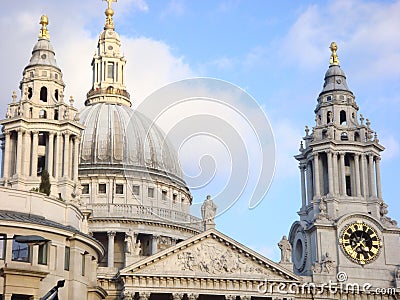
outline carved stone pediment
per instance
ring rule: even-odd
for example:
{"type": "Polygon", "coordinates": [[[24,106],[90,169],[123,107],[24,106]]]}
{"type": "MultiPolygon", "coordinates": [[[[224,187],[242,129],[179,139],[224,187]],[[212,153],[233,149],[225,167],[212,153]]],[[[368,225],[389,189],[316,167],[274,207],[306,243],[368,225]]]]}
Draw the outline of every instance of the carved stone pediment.
{"type": "Polygon", "coordinates": [[[136,263],[120,271],[120,276],[142,275],[153,276],[180,276],[234,279],[237,278],[244,279],[263,280],[267,278],[270,280],[299,280],[299,278],[291,272],[242,245],[232,239],[213,229],[211,229],[147,258],[136,263]]]}

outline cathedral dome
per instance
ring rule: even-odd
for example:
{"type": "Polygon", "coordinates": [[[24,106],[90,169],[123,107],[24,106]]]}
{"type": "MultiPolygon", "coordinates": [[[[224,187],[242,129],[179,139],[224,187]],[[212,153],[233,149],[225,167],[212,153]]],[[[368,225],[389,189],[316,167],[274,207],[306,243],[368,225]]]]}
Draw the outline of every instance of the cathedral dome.
{"type": "Polygon", "coordinates": [[[184,185],[182,171],[177,157],[176,152],[166,139],[164,134],[159,128],[143,115],[127,106],[108,103],[98,103],[86,107],[82,110],[80,121],[85,127],[81,143],[80,165],[80,169],[88,168],[92,170],[99,169],[140,172],[164,176],[166,176],[184,185]]]}

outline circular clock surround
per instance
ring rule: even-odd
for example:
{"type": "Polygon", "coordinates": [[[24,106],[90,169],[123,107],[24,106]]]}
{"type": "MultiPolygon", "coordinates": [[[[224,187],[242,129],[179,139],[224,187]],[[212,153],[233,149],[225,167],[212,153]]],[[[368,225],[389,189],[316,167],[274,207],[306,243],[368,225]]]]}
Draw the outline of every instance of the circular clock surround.
{"type": "Polygon", "coordinates": [[[307,254],[307,244],[305,236],[306,235],[302,232],[297,232],[293,240],[293,247],[292,254],[293,252],[292,259],[295,267],[300,273],[304,270],[306,262],[307,254]]]}
{"type": "Polygon", "coordinates": [[[377,230],[370,225],[362,221],[358,221],[347,224],[340,233],[339,243],[344,254],[352,261],[361,265],[364,265],[373,261],[378,257],[381,251],[382,241],[378,234],[377,230]]]}

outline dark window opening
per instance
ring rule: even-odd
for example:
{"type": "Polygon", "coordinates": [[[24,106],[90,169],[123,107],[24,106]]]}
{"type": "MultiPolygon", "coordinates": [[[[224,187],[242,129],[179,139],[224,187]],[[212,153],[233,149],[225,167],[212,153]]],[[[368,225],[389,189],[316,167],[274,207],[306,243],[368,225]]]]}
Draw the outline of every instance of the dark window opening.
{"type": "Polygon", "coordinates": [[[47,89],[46,87],[42,87],[40,91],[40,100],[44,102],[47,102],[47,89]]]}
{"type": "Polygon", "coordinates": [[[346,166],[350,166],[350,162],[349,155],[345,155],[345,161],[344,159],[345,165],[346,166]]]}
{"type": "Polygon", "coordinates": [[[328,111],[327,114],[327,122],[328,124],[332,122],[333,120],[332,116],[332,112],[330,111],[328,111]]]}
{"type": "Polygon", "coordinates": [[[44,110],[40,110],[39,113],[39,118],[44,119],[48,118],[47,117],[47,112],[44,110]]]}
{"type": "Polygon", "coordinates": [[[176,202],[177,198],[177,194],[173,194],[173,201],[176,202]]]}
{"type": "Polygon", "coordinates": [[[351,192],[351,181],[350,176],[346,176],[346,192],[347,196],[351,196],[352,195],[351,192]]]}
{"type": "Polygon", "coordinates": [[[5,258],[5,249],[6,251],[5,247],[6,245],[5,240],[7,236],[5,234],[1,234],[0,237],[0,260],[4,260],[5,258]]]}
{"type": "Polygon", "coordinates": [[[341,135],[341,140],[343,141],[347,141],[348,140],[348,136],[347,132],[343,132],[341,135]]]}
{"type": "Polygon", "coordinates": [[[167,200],[167,191],[166,190],[162,190],[162,200],[167,200]]]}
{"type": "Polygon", "coordinates": [[[30,108],[29,111],[29,118],[32,118],[33,116],[33,108],[30,108]]]}
{"type": "Polygon", "coordinates": [[[116,184],[116,194],[124,194],[124,185],[122,184],[116,184]]]}
{"type": "Polygon", "coordinates": [[[57,88],[55,91],[55,95],[54,95],[56,100],[58,100],[59,96],[59,93],[57,88]]]}
{"type": "Polygon", "coordinates": [[[327,96],[326,100],[327,98],[327,101],[331,101],[332,99],[332,97],[331,96],[327,96]]]}
{"type": "Polygon", "coordinates": [[[38,145],[41,146],[45,146],[46,144],[46,137],[45,133],[41,132],[40,132],[38,136],[38,145]]]}
{"type": "Polygon", "coordinates": [[[154,198],[154,188],[149,187],[148,190],[148,197],[150,198],[154,198]]]}
{"type": "Polygon", "coordinates": [[[136,185],[135,185],[133,186],[132,187],[132,194],[138,196],[140,193],[140,187],[136,185]]]}
{"type": "Polygon", "coordinates": [[[54,120],[58,120],[59,119],[59,115],[58,110],[55,110],[54,115],[54,120]]]}
{"type": "Polygon", "coordinates": [[[108,63],[107,76],[108,78],[113,79],[114,77],[114,63],[108,63]]]}
{"type": "Polygon", "coordinates": [[[106,184],[100,184],[98,185],[99,191],[100,194],[105,194],[107,189],[106,188],[106,184]]]}
{"type": "Polygon", "coordinates": [[[45,265],[47,265],[48,257],[48,243],[46,243],[42,245],[39,245],[38,250],[38,264],[45,265]]]}
{"type": "Polygon", "coordinates": [[[28,90],[28,99],[31,99],[33,95],[33,91],[31,87],[29,87],[28,90]]]}
{"type": "Polygon", "coordinates": [[[360,136],[361,135],[357,132],[355,132],[354,136],[354,140],[358,142],[361,141],[360,136]]]}
{"type": "Polygon", "coordinates": [[[343,109],[341,112],[340,110],[340,125],[346,125],[347,123],[346,113],[343,109]]]}
{"type": "Polygon", "coordinates": [[[28,244],[26,243],[19,243],[14,239],[12,242],[12,259],[13,261],[26,262],[30,262],[30,248],[28,244]]]}
{"type": "Polygon", "coordinates": [[[64,270],[69,271],[70,267],[70,247],[66,246],[65,248],[64,263],[64,270]]]}
{"type": "Polygon", "coordinates": [[[45,156],[38,156],[37,171],[37,175],[40,176],[42,172],[45,168],[45,156]]]}
{"type": "Polygon", "coordinates": [[[89,184],[82,184],[82,194],[89,194],[89,184]]]}
{"type": "Polygon", "coordinates": [[[82,266],[81,275],[84,276],[85,276],[86,262],[86,256],[84,252],[81,256],[82,260],[82,266]]]}

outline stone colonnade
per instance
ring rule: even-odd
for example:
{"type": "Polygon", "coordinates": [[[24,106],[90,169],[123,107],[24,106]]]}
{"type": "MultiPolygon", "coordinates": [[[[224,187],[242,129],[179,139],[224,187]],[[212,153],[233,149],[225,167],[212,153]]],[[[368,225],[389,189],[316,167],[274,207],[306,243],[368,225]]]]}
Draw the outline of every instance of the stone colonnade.
{"type": "Polygon", "coordinates": [[[348,196],[346,192],[347,186],[345,177],[350,175],[346,170],[345,158],[347,154],[353,167],[349,168],[353,170],[350,174],[354,183],[351,196],[368,198],[369,197],[382,199],[382,193],[380,173],[380,156],[374,153],[350,153],[327,150],[325,150],[327,165],[322,164],[321,152],[314,153],[309,158],[307,163],[301,163],[299,167],[301,176],[301,184],[302,204],[304,208],[314,198],[319,198],[324,195],[333,196],[333,195],[348,196]],[[320,173],[327,174],[328,193],[324,193],[321,189],[323,185],[324,175],[320,173]]]}
{"type": "Polygon", "coordinates": [[[4,133],[4,142],[2,146],[3,162],[2,177],[7,179],[16,175],[26,177],[37,177],[37,173],[38,159],[39,155],[44,154],[46,161],[46,167],[51,177],[56,178],[62,177],[74,180],[78,180],[78,169],[79,151],[80,137],[67,130],[60,132],[17,129],[18,130],[6,130],[4,133]],[[39,134],[41,133],[49,135],[45,142],[45,153],[39,153],[39,134]]]}

